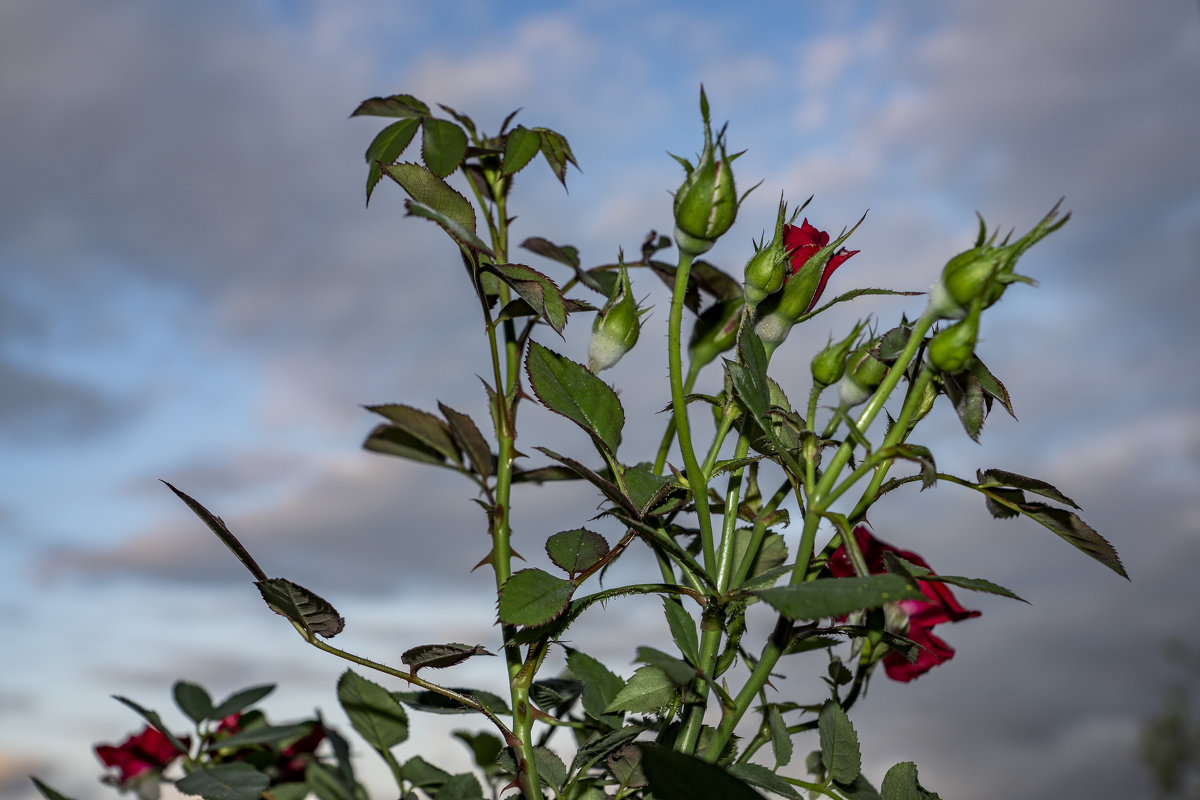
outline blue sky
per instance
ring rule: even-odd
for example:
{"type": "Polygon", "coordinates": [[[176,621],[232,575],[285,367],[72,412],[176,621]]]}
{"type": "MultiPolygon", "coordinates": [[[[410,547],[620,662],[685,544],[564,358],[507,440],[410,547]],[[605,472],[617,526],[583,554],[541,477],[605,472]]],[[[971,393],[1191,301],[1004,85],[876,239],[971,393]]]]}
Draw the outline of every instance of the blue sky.
{"type": "MultiPolygon", "coordinates": [[[[362,154],[378,123],[346,117],[362,98],[405,91],[468,113],[490,130],[517,106],[526,125],[545,125],[566,134],[580,163],[564,192],[543,169],[517,187],[518,233],[575,243],[592,264],[671,226],[669,193],[681,176],[668,151],[688,156],[699,147],[696,89],[703,81],[718,120],[727,119],[743,187],[764,179],[711,259],[736,274],[782,192],[822,228],[837,230],[871,210],[832,292],[860,283],[919,290],[973,237],[976,209],[993,225],[1026,229],[1063,195],[1074,218],[1021,262],[1040,288],[1016,287],[985,323],[982,354],[1013,392],[1021,425],[994,416],[977,447],[962,437],[949,413],[933,414],[928,440],[949,472],[994,465],[1056,481],[1121,552],[1133,580],[1127,584],[1030,524],[991,521],[975,501],[946,489],[887,501],[872,519],[881,537],[922,552],[940,572],[982,576],[1012,587],[1034,606],[970,597],[983,616],[946,632],[957,658],[911,686],[878,683],[857,716],[869,765],[916,759],[926,784],[948,797],[1136,796],[1145,790],[1132,748],[1163,671],[1157,643],[1190,627],[1199,595],[1189,568],[1200,554],[1200,419],[1194,354],[1200,254],[1200,13],[1193,2],[927,3],[760,3],[747,10],[716,3],[163,3],[12,0],[0,12],[0,175],[0,613],[9,623],[0,690],[0,798],[24,800],[33,770],[83,800],[99,796],[90,744],[121,739],[137,722],[108,696],[118,692],[164,708],[175,677],[206,681],[216,693],[278,679],[277,716],[332,708],[337,665],[310,651],[268,612],[234,563],[157,481],[166,478],[217,510],[275,572],[321,589],[350,619],[346,646],[380,653],[426,639],[495,642],[485,576],[465,574],[463,553],[480,527],[467,487],[357,449],[371,422],[360,404],[400,401],[427,408],[441,401],[483,417],[473,325],[456,259],[432,227],[402,218],[401,194],[384,185],[364,210],[362,154]]],[[[609,375],[629,409],[661,409],[660,358],[656,333],[609,375]]],[[[798,369],[784,387],[803,397],[807,351],[867,311],[887,321],[918,303],[879,300],[816,320],[795,347],[798,369]]],[[[580,522],[543,495],[521,497],[530,537],[580,522]]],[[[656,635],[651,623],[627,619],[618,606],[590,632],[618,655],[631,627],[656,635]]],[[[589,326],[576,322],[561,349],[582,359],[589,326]]],[[[578,444],[565,424],[543,419],[545,440],[578,444]]],[[[665,323],[665,294],[643,283],[656,307],[651,324],[665,323]]],[[[583,490],[571,497],[584,515],[595,503],[583,490]]]]}

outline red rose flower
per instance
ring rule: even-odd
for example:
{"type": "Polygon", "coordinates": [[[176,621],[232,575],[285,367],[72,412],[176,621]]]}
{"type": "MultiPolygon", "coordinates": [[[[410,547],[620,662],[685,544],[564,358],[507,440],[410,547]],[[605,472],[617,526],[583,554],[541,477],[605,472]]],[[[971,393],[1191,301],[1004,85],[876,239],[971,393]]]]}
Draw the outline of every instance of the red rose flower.
{"type": "MultiPolygon", "coordinates": [[[[829,234],[814,227],[805,218],[800,226],[785,225],[783,229],[783,237],[784,247],[790,255],[793,277],[799,275],[813,255],[829,243],[829,234]]],[[[831,275],[847,260],[860,251],[848,251],[843,248],[830,256],[823,266],[822,272],[815,282],[815,287],[802,313],[807,313],[815,307],[819,300],[831,275]]],[[[806,276],[806,284],[815,276],[806,276]]]]}
{"type": "MultiPolygon", "coordinates": [[[[893,680],[908,682],[951,658],[955,651],[931,632],[934,627],[945,622],[954,622],[981,615],[979,611],[965,609],[956,600],[946,584],[940,582],[918,581],[918,587],[926,600],[901,600],[893,605],[907,617],[907,630],[896,631],[920,645],[919,655],[915,663],[911,663],[899,652],[888,653],[883,660],[886,673],[893,680]]],[[[884,552],[891,552],[903,559],[928,570],[928,565],[918,554],[898,549],[873,537],[867,524],[859,524],[853,532],[871,574],[884,573],[884,552]]],[[[837,548],[831,556],[827,566],[835,577],[855,576],[855,572],[843,545],[837,548]]]]}
{"type": "MultiPolygon", "coordinates": [[[[137,777],[151,771],[161,771],[178,757],[182,755],[162,732],[148,725],[141,733],[130,737],[120,745],[97,745],[96,750],[97,755],[106,766],[118,768],[120,783],[125,784],[137,777]]],[[[182,741],[186,746],[190,740],[183,737],[182,741]]]]}

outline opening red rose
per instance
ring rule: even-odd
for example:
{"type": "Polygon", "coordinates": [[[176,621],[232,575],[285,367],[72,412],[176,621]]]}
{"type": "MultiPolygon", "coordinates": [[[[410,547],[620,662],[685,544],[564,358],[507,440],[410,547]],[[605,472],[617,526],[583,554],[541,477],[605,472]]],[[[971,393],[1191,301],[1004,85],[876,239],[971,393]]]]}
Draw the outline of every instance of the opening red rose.
{"type": "MultiPolygon", "coordinates": [[[[906,630],[903,626],[894,632],[905,636],[920,645],[918,659],[912,664],[901,654],[893,651],[884,657],[883,664],[889,678],[902,682],[908,682],[951,658],[956,652],[932,632],[933,627],[945,622],[954,622],[981,615],[979,611],[965,609],[956,600],[948,587],[940,582],[918,581],[918,587],[926,600],[902,600],[892,605],[906,620],[906,630]]],[[[884,573],[884,552],[891,552],[903,559],[928,570],[928,564],[917,554],[899,549],[875,538],[866,524],[860,524],[854,528],[853,533],[871,574],[884,573]]],[[[836,577],[855,576],[855,571],[843,544],[837,548],[831,556],[828,565],[830,572],[836,577]]]]}
{"type": "MultiPolygon", "coordinates": [[[[156,729],[148,726],[141,733],[131,736],[121,745],[97,745],[96,750],[97,755],[106,766],[116,768],[119,772],[120,783],[126,784],[131,780],[151,771],[162,771],[174,760],[182,755],[171,743],[165,735],[156,729]]],[[[185,737],[182,741],[186,746],[190,740],[185,737]]]]}

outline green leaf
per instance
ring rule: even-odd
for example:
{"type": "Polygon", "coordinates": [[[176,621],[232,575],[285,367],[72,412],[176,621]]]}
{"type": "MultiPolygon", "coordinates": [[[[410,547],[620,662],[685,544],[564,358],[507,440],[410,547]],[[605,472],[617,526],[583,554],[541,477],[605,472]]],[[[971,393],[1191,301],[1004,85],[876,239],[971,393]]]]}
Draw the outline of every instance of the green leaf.
{"type": "Polygon", "coordinates": [[[355,729],[369,745],[382,753],[407,740],[409,731],[407,714],[396,698],[384,688],[348,669],[339,679],[337,687],[338,699],[355,729]]]}
{"type": "Polygon", "coordinates": [[[861,757],[857,734],[844,710],[835,701],[829,700],[822,706],[818,719],[818,727],[823,763],[834,781],[847,784],[853,782],[861,771],[861,757]]]}
{"type": "Polygon", "coordinates": [[[561,134],[546,128],[537,127],[532,130],[537,133],[540,139],[540,149],[545,159],[556,176],[565,187],[565,175],[567,162],[579,168],[566,139],[561,134]]]}
{"type": "Polygon", "coordinates": [[[548,324],[561,336],[567,320],[566,306],[560,288],[547,276],[525,265],[519,264],[496,264],[487,265],[486,269],[496,274],[516,292],[548,324]]]}
{"type": "Polygon", "coordinates": [[[417,119],[430,115],[430,109],[426,104],[411,95],[402,94],[385,97],[375,97],[364,101],[352,112],[351,117],[365,115],[370,116],[395,117],[417,119]]]}
{"type": "Polygon", "coordinates": [[[980,487],[989,488],[996,486],[1010,487],[1032,492],[1064,504],[1076,509],[1080,508],[1074,501],[1063,494],[1054,486],[1045,481],[998,469],[977,470],[977,478],[980,487]]]}
{"type": "Polygon", "coordinates": [[[664,611],[673,640],[679,648],[682,655],[693,664],[699,663],[699,640],[695,621],[678,600],[670,598],[663,598],[664,611]]]}
{"type": "Polygon", "coordinates": [[[404,163],[383,165],[382,170],[403,188],[415,202],[428,207],[472,233],[476,231],[475,211],[470,202],[441,178],[423,166],[405,161],[404,163]]]}
{"type": "Polygon", "coordinates": [[[581,528],[556,533],[549,537],[546,543],[546,552],[552,562],[573,577],[593,566],[609,553],[610,547],[602,535],[589,530],[581,528]]]}
{"type": "Polygon", "coordinates": [[[344,629],[344,620],[332,605],[314,593],[286,579],[277,578],[257,581],[256,585],[271,610],[289,619],[311,634],[316,634],[326,638],[332,638],[344,629]]]}
{"type": "Polygon", "coordinates": [[[483,792],[478,780],[473,773],[460,773],[452,776],[445,781],[436,792],[437,800],[483,800],[483,792]]]}
{"type": "Polygon", "coordinates": [[[319,800],[359,800],[355,793],[354,786],[348,782],[344,775],[330,767],[318,761],[310,761],[307,765],[305,771],[305,784],[319,800]]]}
{"type": "Polygon", "coordinates": [[[215,706],[211,714],[210,719],[222,719],[231,714],[239,712],[259,701],[275,690],[275,684],[265,684],[237,691],[215,706]]]}
{"type": "Polygon", "coordinates": [[[226,526],[221,518],[214,515],[198,502],[166,481],[161,481],[186,504],[234,554],[258,581],[266,579],[266,575],[246,549],[226,526]]]}
{"type": "Polygon", "coordinates": [[[186,794],[197,795],[209,800],[260,800],[260,796],[270,783],[268,776],[244,762],[235,762],[197,769],[176,782],[176,788],[186,794]]]}
{"type": "Polygon", "coordinates": [[[884,603],[907,599],[924,599],[916,584],[898,575],[870,575],[872,576],[814,580],[806,583],[758,590],[753,593],[790,619],[796,620],[843,616],[857,610],[881,607],[884,603]]]}
{"type": "MultiPolygon", "coordinates": [[[[475,709],[464,706],[456,700],[429,690],[420,690],[411,692],[397,692],[391,693],[395,698],[414,710],[432,713],[453,714],[478,713],[475,709]]],[[[499,714],[508,714],[509,710],[504,699],[490,692],[469,688],[453,688],[452,691],[471,697],[494,713],[499,714]]]]}
{"type": "Polygon", "coordinates": [[[678,687],[662,670],[655,666],[643,666],[637,670],[605,708],[606,713],[625,711],[637,713],[657,713],[670,704],[678,691],[678,687]]]}
{"type": "MultiPolygon", "coordinates": [[[[787,561],[788,555],[786,543],[782,535],[772,532],[767,532],[764,536],[758,551],[747,574],[747,581],[752,580],[781,566],[787,561]]],[[[744,560],[752,539],[752,531],[745,529],[741,529],[734,532],[734,549],[733,562],[736,566],[744,560]]]]}
{"type": "Polygon", "coordinates": [[[790,763],[794,751],[792,739],[781,713],[778,704],[773,704],[769,707],[767,721],[770,734],[772,747],[777,769],[790,763]]]}
{"type": "Polygon", "coordinates": [[[650,788],[657,800],[762,800],[762,796],[726,770],[695,757],[652,744],[640,743],[639,748],[642,752],[642,766],[650,788]]]}
{"type": "Polygon", "coordinates": [[[486,732],[471,732],[460,730],[455,730],[452,735],[462,741],[471,751],[476,765],[487,775],[493,774],[497,771],[496,758],[504,746],[502,740],[496,735],[486,732]]]}
{"type": "Polygon", "coordinates": [[[838,785],[838,790],[849,800],[881,800],[880,796],[871,783],[860,773],[854,781],[848,784],[838,785]]]}
{"type": "Polygon", "coordinates": [[[562,678],[550,678],[536,681],[530,686],[530,699],[540,708],[547,711],[568,708],[582,693],[584,685],[581,681],[562,678]]]}
{"type": "Polygon", "coordinates": [[[1115,548],[1102,536],[1073,512],[1036,502],[1027,502],[1017,505],[1020,513],[1036,521],[1082,552],[1106,566],[1124,578],[1130,579],[1115,548]]]}
{"type": "Polygon", "coordinates": [[[449,426],[433,414],[403,404],[385,404],[364,407],[369,411],[384,417],[406,434],[419,442],[429,450],[451,461],[461,462],[461,453],[449,426]]]}
{"type": "Polygon", "coordinates": [[[573,583],[556,577],[539,569],[525,569],[514,573],[504,584],[500,591],[499,604],[499,616],[501,621],[510,624],[533,626],[545,624],[556,618],[566,610],[575,588],[573,583]]]}
{"type": "Polygon", "coordinates": [[[578,269],[581,263],[577,249],[570,245],[557,245],[541,237],[528,237],[521,243],[521,247],[542,256],[574,268],[578,269]]]}
{"type": "Polygon", "coordinates": [[[907,574],[919,580],[944,583],[970,590],[1002,596],[1024,602],[1028,602],[1007,588],[983,579],[977,579],[955,576],[935,575],[928,568],[922,567],[899,557],[895,553],[888,551],[883,554],[885,567],[889,573],[907,574]]]}
{"type": "Polygon", "coordinates": [[[585,712],[600,720],[605,714],[605,710],[624,685],[624,681],[596,659],[579,651],[571,651],[567,658],[567,667],[575,677],[584,683],[582,702],[585,712]]]}
{"type": "Polygon", "coordinates": [[[176,704],[193,722],[198,723],[211,718],[214,706],[210,695],[204,688],[197,684],[180,680],[174,684],[173,693],[176,704]]]}
{"type": "Polygon", "coordinates": [[[225,748],[237,748],[254,745],[277,743],[298,739],[312,731],[313,727],[311,723],[276,726],[262,725],[239,732],[211,743],[207,748],[210,753],[225,748]]]}
{"type": "Polygon", "coordinates": [[[1000,382],[976,356],[968,362],[967,369],[975,378],[981,389],[985,394],[999,401],[1004,409],[1016,420],[1008,391],[1001,381],[1000,382]]]}
{"type": "Polygon", "coordinates": [[[570,772],[579,774],[588,769],[593,764],[629,743],[647,729],[643,726],[627,726],[592,738],[579,747],[573,760],[570,772]]]}
{"type": "Polygon", "coordinates": [[[31,776],[31,779],[37,789],[46,800],[73,800],[62,794],[56,790],[50,787],[35,777],[31,776]]]}
{"type": "Polygon", "coordinates": [[[420,125],[420,121],[414,118],[401,120],[384,128],[369,145],[365,155],[369,168],[366,190],[367,205],[374,189],[383,176],[381,164],[390,164],[396,161],[410,143],[420,125]]]}
{"type": "Polygon", "coordinates": [[[635,660],[658,668],[664,672],[672,682],[680,686],[685,686],[696,676],[697,672],[696,668],[686,662],[669,655],[653,647],[642,646],[637,648],[635,660]]]}
{"type": "Polygon", "coordinates": [[[899,458],[916,462],[920,467],[920,473],[922,480],[922,490],[933,487],[937,481],[937,471],[932,452],[926,447],[909,443],[903,443],[891,447],[883,448],[876,453],[876,457],[880,459],[888,459],[899,458]]]}
{"type": "Polygon", "coordinates": [[[902,762],[893,766],[886,774],[881,785],[881,794],[882,800],[941,800],[937,794],[924,789],[918,781],[916,765],[912,762],[902,762]]]}
{"type": "MultiPolygon", "coordinates": [[[[566,780],[567,774],[566,766],[562,760],[555,752],[544,746],[536,746],[534,750],[534,765],[539,775],[543,779],[556,790],[562,787],[566,780]]],[[[438,800],[442,800],[440,793],[438,800]]]]}
{"type": "Polygon", "coordinates": [[[594,375],[584,366],[551,351],[535,341],[531,341],[526,359],[526,368],[532,388],[539,399],[547,408],[572,420],[586,431],[609,453],[615,453],[619,444],[624,420],[623,408],[614,390],[606,383],[594,375]]]}
{"type": "Polygon", "coordinates": [[[400,427],[387,424],[380,424],[371,431],[363,442],[363,448],[369,451],[402,458],[420,463],[426,463],[462,472],[462,467],[456,463],[448,462],[443,455],[400,427]]]}
{"type": "Polygon", "coordinates": [[[422,120],[423,131],[422,140],[422,157],[428,169],[440,178],[444,178],[456,170],[466,154],[467,146],[467,137],[464,131],[453,122],[432,117],[427,117],[422,120]]]}
{"type": "Polygon", "coordinates": [[[435,644],[423,645],[411,648],[401,655],[401,662],[410,667],[410,671],[414,674],[422,668],[435,668],[439,669],[453,666],[477,655],[495,656],[481,645],[477,645],[473,647],[462,644],[452,643],[450,644],[435,644]]]}
{"type": "Polygon", "coordinates": [[[614,503],[626,509],[630,514],[640,517],[639,511],[631,505],[625,493],[616,485],[602,476],[576,461],[541,446],[535,448],[549,457],[558,461],[576,475],[588,481],[598,488],[602,494],[614,503]]]}
{"type": "Polygon", "coordinates": [[[165,724],[158,713],[144,707],[132,700],[123,696],[113,695],[113,698],[130,708],[166,737],[177,751],[184,754],[188,754],[188,749],[179,738],[174,735],[165,724]]]}
{"type": "Polygon", "coordinates": [[[786,780],[771,770],[762,765],[751,763],[735,763],[728,768],[729,773],[748,784],[764,789],[778,795],[799,800],[800,795],[786,780]]]}
{"type": "Polygon", "coordinates": [[[502,165],[502,174],[506,176],[517,173],[527,165],[537,154],[541,146],[541,138],[539,134],[519,125],[507,134],[505,142],[505,150],[502,165]]]}
{"type": "Polygon", "coordinates": [[[972,440],[977,442],[989,409],[989,396],[985,394],[977,378],[969,370],[954,375],[944,374],[942,378],[945,394],[951,401],[965,431],[972,440]]]}
{"type": "Polygon", "coordinates": [[[470,416],[459,412],[440,402],[439,409],[449,424],[449,428],[459,448],[467,453],[476,474],[485,479],[494,473],[496,459],[487,441],[470,416]]]}
{"type": "Polygon", "coordinates": [[[480,253],[490,257],[494,257],[488,244],[476,234],[473,230],[460,225],[457,221],[431,206],[411,200],[405,200],[405,207],[408,215],[428,219],[439,225],[457,244],[466,249],[480,253]]]}
{"type": "Polygon", "coordinates": [[[660,503],[676,484],[668,477],[655,474],[650,464],[645,461],[634,466],[624,468],[622,476],[627,496],[631,504],[644,516],[651,513],[655,505],[660,503]]]}
{"type": "Polygon", "coordinates": [[[449,773],[427,762],[418,755],[403,764],[402,773],[404,779],[412,783],[418,788],[428,790],[438,788],[452,777],[449,773]]]}

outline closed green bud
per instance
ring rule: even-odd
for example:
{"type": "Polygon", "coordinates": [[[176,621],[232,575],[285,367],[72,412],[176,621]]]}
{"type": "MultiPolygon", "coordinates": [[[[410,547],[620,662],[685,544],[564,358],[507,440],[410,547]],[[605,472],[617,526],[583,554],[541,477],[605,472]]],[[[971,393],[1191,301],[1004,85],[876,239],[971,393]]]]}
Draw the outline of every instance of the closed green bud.
{"type": "Polygon", "coordinates": [[[770,243],[759,247],[745,267],[744,286],[746,304],[753,309],[767,297],[777,291],[783,286],[785,278],[790,272],[790,255],[784,243],[786,205],[781,199],[773,238],[770,243]]]}
{"type": "Polygon", "coordinates": [[[1015,266],[1020,256],[1035,243],[1063,225],[1069,218],[1069,213],[1056,222],[1058,204],[1022,238],[1010,244],[1007,238],[996,246],[996,233],[988,239],[986,224],[980,215],[979,219],[980,227],[975,247],[951,258],[944,268],[939,280],[931,289],[929,309],[938,319],[961,319],[967,315],[967,310],[977,300],[981,302],[981,309],[989,307],[999,300],[1009,284],[1017,282],[1034,283],[1031,278],[1015,273],[1015,266]]]}
{"type": "Polygon", "coordinates": [[[689,358],[691,369],[695,370],[715,359],[719,354],[728,350],[735,346],[742,313],[745,303],[742,297],[736,297],[710,305],[697,319],[689,344],[689,358]]]}
{"type": "Polygon", "coordinates": [[[938,389],[934,381],[926,381],[918,405],[913,414],[910,424],[910,429],[931,412],[939,393],[938,389]]]}
{"type": "Polygon", "coordinates": [[[857,343],[863,326],[861,321],[855,327],[849,336],[837,343],[832,342],[831,337],[829,344],[812,359],[811,366],[812,375],[816,384],[823,387],[831,385],[839,381],[845,373],[847,359],[857,343]]]}
{"type": "Polygon", "coordinates": [[[887,365],[870,353],[878,344],[877,340],[855,349],[846,362],[846,371],[839,384],[839,398],[842,405],[850,407],[858,405],[866,401],[883,381],[889,369],[887,365]]]}
{"type": "Polygon", "coordinates": [[[687,159],[675,157],[684,168],[687,176],[674,197],[675,236],[676,242],[681,251],[696,255],[707,251],[734,223],[739,205],[731,164],[741,153],[731,156],[726,153],[723,127],[714,141],[709,118],[707,98],[701,88],[701,108],[704,125],[704,147],[694,167],[687,159]]]}
{"type": "Polygon", "coordinates": [[[640,309],[633,298],[629,278],[625,265],[620,263],[618,279],[614,285],[613,292],[606,304],[596,315],[588,350],[589,368],[594,374],[615,365],[637,342],[640,334],[640,316],[649,309],[640,309]]]}
{"type": "Polygon", "coordinates": [[[982,301],[976,301],[965,318],[940,331],[932,337],[927,350],[928,358],[931,365],[937,369],[953,375],[965,369],[973,356],[978,337],[982,305],[982,301]]]}

